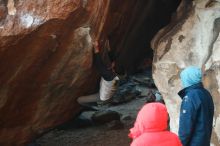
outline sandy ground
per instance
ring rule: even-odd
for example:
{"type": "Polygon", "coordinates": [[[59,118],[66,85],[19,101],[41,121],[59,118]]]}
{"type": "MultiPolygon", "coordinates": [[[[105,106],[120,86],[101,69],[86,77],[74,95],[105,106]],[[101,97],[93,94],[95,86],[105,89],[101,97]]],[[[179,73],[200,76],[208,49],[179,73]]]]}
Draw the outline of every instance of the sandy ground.
{"type": "Polygon", "coordinates": [[[128,146],[131,142],[127,135],[128,135],[129,131],[129,130],[133,125],[133,121],[134,123],[138,110],[143,106],[145,102],[145,98],[138,98],[126,103],[119,105],[110,107],[109,110],[118,111],[121,115],[121,120],[124,126],[124,127],[115,130],[111,128],[109,128],[108,124],[106,124],[98,126],[91,126],[84,128],[79,128],[59,129],[55,129],[45,134],[36,141],[38,145],[43,146],[128,146]]]}

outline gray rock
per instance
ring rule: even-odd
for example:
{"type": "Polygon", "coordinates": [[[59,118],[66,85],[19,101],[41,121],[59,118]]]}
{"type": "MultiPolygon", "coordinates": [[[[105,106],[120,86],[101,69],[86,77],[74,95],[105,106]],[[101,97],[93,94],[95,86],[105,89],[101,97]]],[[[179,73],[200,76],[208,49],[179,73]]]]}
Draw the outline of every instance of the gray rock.
{"type": "Polygon", "coordinates": [[[124,116],[121,118],[123,121],[128,121],[132,120],[132,117],[128,115],[124,116]]]}
{"type": "Polygon", "coordinates": [[[116,130],[124,128],[124,124],[119,120],[116,120],[112,121],[108,123],[107,124],[107,128],[110,130],[116,130]]]}
{"type": "Polygon", "coordinates": [[[111,121],[118,120],[120,120],[120,114],[118,112],[109,110],[101,110],[103,111],[98,111],[93,114],[92,117],[91,117],[95,125],[96,124],[102,124],[107,123],[111,121]]]}

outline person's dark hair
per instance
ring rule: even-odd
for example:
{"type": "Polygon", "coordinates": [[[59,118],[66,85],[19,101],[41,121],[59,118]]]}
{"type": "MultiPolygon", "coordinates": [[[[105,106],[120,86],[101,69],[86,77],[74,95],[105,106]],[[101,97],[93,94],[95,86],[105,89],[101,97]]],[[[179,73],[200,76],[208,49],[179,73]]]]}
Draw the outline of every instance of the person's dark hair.
{"type": "Polygon", "coordinates": [[[145,98],[146,101],[144,102],[148,103],[155,102],[159,102],[163,104],[165,104],[165,103],[162,96],[159,92],[160,91],[153,91],[151,90],[145,98]]]}
{"type": "Polygon", "coordinates": [[[145,98],[146,101],[144,102],[148,103],[155,102],[156,101],[156,97],[153,92],[154,91],[150,91],[145,98]]]}

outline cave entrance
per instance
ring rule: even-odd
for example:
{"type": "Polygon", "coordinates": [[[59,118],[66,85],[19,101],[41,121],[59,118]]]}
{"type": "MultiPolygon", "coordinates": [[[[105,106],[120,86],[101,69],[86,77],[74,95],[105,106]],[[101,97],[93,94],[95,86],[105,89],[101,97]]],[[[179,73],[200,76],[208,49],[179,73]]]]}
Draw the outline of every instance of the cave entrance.
{"type": "Polygon", "coordinates": [[[145,66],[152,66],[153,52],[150,43],[152,39],[159,30],[165,26],[168,25],[174,12],[175,12],[177,8],[180,3],[180,0],[134,0],[129,2],[125,1],[112,0],[110,4],[110,11],[105,28],[104,33],[108,36],[110,40],[110,44],[116,58],[116,69],[118,73],[125,73],[132,74],[139,71],[145,66]]]}

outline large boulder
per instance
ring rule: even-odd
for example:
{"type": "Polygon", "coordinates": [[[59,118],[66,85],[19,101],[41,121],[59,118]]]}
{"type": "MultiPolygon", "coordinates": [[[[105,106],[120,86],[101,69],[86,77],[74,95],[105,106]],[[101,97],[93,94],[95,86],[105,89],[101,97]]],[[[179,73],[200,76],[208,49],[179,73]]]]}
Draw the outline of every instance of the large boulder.
{"type": "Polygon", "coordinates": [[[8,0],[8,3],[0,3],[1,14],[0,39],[0,113],[0,145],[23,145],[46,130],[70,119],[79,111],[79,107],[76,101],[76,97],[94,92],[97,84],[98,78],[97,74],[92,67],[92,37],[98,36],[103,26],[100,24],[105,22],[109,1],[100,1],[62,0],[51,0],[47,1],[43,0],[26,0],[20,1],[8,0]]]}
{"type": "MultiPolygon", "coordinates": [[[[174,0],[132,0],[128,1],[122,0],[4,0],[0,0],[0,116],[0,145],[23,145],[35,137],[49,129],[70,119],[79,111],[79,106],[76,102],[77,97],[84,95],[93,93],[97,91],[98,79],[98,75],[96,71],[92,66],[92,41],[96,39],[100,40],[102,46],[108,37],[116,62],[117,70],[122,72],[134,72],[146,56],[151,56],[151,51],[149,43],[155,32],[169,21],[170,15],[176,8],[178,1],[174,0]]],[[[102,49],[101,53],[105,61],[106,49],[102,49]]]]}
{"type": "Polygon", "coordinates": [[[176,14],[173,15],[173,18],[170,24],[158,32],[152,41],[152,47],[154,48],[153,75],[155,83],[165,98],[165,100],[171,119],[170,125],[172,131],[177,132],[178,130],[178,124],[179,112],[181,100],[177,93],[181,88],[181,83],[179,77],[180,71],[187,66],[191,65],[195,65],[203,68],[204,77],[203,79],[205,87],[211,92],[215,105],[215,112],[212,137],[212,144],[216,146],[220,144],[220,81],[220,38],[219,34],[220,30],[220,2],[218,1],[203,0],[195,1],[183,0],[177,10],[176,14]]]}

